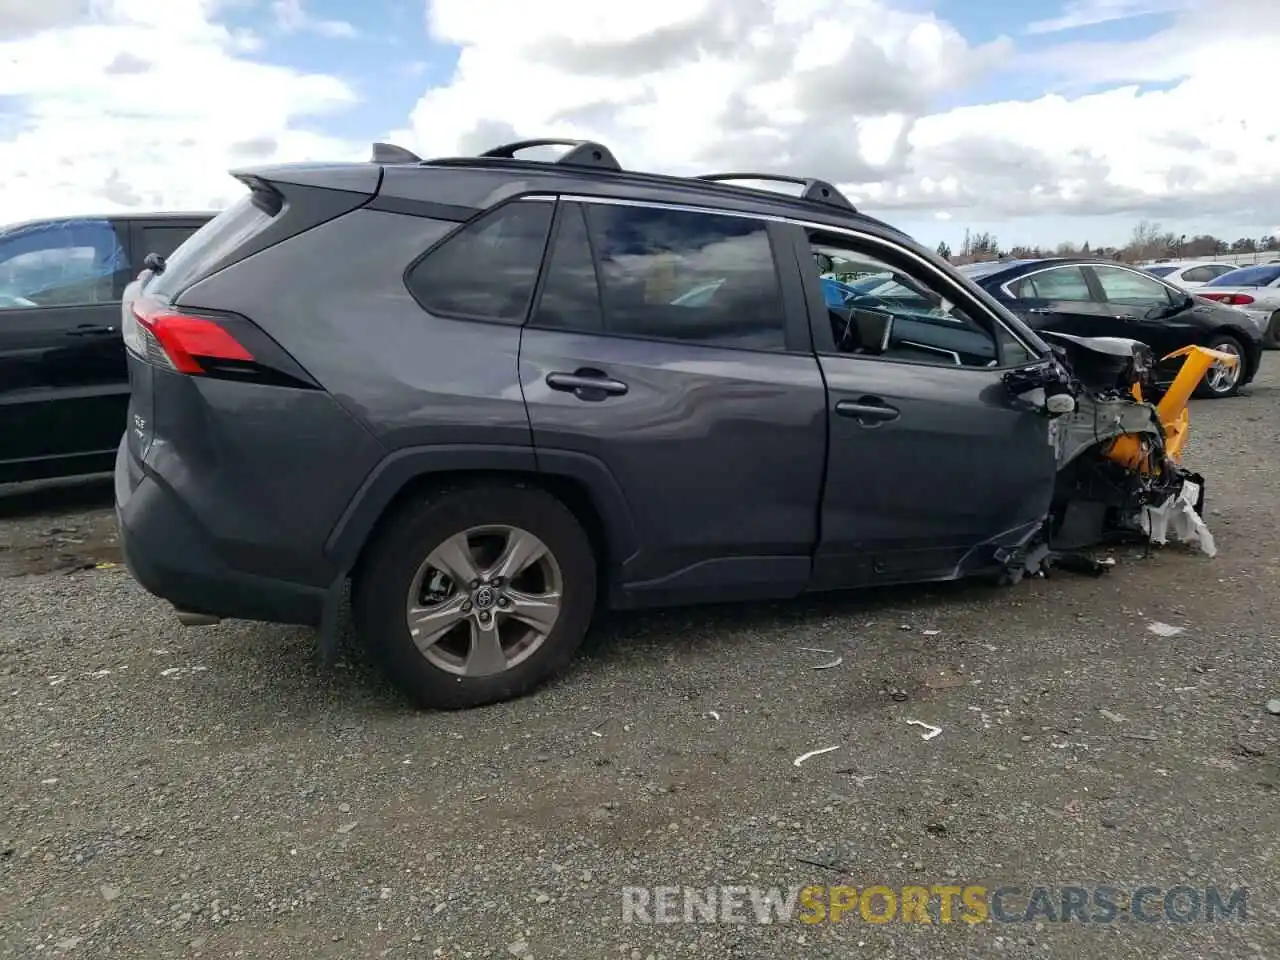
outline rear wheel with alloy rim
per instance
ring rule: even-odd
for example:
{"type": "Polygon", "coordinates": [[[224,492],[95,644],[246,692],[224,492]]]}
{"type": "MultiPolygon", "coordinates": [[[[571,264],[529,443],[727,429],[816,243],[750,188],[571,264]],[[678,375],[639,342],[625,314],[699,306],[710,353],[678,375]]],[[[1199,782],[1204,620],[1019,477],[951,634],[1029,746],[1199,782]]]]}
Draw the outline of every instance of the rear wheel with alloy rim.
{"type": "Polygon", "coordinates": [[[424,706],[455,710],[497,702],[525,694],[564,668],[578,650],[589,625],[596,597],[596,565],[588,537],[570,510],[545,491],[522,486],[489,484],[446,491],[410,507],[387,526],[355,578],[353,603],[359,630],[398,685],[424,706]]]}
{"type": "Polygon", "coordinates": [[[1223,334],[1215,337],[1206,345],[1211,349],[1234,356],[1237,361],[1233,364],[1219,362],[1210,367],[1196,391],[1196,395],[1204,397],[1217,398],[1229,397],[1237,393],[1244,373],[1244,366],[1246,361],[1244,348],[1238,340],[1231,336],[1223,334]]]}

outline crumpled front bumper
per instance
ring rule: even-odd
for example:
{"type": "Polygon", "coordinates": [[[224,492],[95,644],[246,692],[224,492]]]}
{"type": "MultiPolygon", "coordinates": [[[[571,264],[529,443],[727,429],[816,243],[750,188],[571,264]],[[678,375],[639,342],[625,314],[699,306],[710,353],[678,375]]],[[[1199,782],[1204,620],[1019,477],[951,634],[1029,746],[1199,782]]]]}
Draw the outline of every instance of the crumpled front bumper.
{"type": "MultiPolygon", "coordinates": [[[[1155,367],[1148,347],[1133,341],[1128,390],[1115,373],[1125,369],[1123,345],[1113,339],[1098,343],[1096,364],[1081,362],[1099,379],[1092,385],[1082,383],[1065,363],[1012,372],[1004,381],[1013,394],[1039,407],[1050,419],[1049,432],[1059,466],[1053,506],[1042,528],[1003,558],[1010,580],[1047,571],[1050,565],[1116,539],[1139,539],[1151,544],[1176,540],[1193,544],[1212,557],[1217,547],[1202,518],[1205,479],[1181,466],[1182,453],[1189,434],[1188,401],[1208,369],[1217,363],[1239,363],[1233,355],[1196,346],[1184,348],[1164,359],[1185,358],[1178,376],[1156,405],[1143,400],[1142,375],[1155,367]]],[[[1070,338],[1076,351],[1092,349],[1087,338],[1070,338]]],[[[1092,560],[1084,566],[1099,573],[1104,566],[1092,560]]]]}

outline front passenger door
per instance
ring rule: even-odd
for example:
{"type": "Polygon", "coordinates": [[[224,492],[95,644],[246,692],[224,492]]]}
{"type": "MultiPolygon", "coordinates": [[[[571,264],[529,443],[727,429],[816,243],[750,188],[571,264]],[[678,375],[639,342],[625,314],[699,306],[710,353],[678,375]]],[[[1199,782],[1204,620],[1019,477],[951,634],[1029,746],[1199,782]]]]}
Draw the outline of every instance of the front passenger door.
{"type": "Polygon", "coordinates": [[[815,346],[828,388],[829,451],[821,514],[821,542],[815,558],[814,589],[950,578],[990,565],[998,548],[1018,545],[1038,528],[1049,509],[1057,463],[1046,417],[1012,405],[1001,378],[1008,368],[1037,357],[959,284],[886,239],[876,241],[795,227],[796,256],[805,281],[815,346]],[[887,348],[871,342],[875,337],[843,335],[849,319],[823,302],[818,262],[823,258],[876,260],[916,297],[898,299],[909,307],[894,307],[892,299],[882,301],[881,311],[893,317],[887,348]]]}
{"type": "MultiPolygon", "coordinates": [[[[1108,335],[1126,337],[1144,342],[1152,348],[1158,359],[1197,339],[1189,308],[1189,295],[1176,292],[1154,278],[1120,266],[1099,265],[1091,268],[1106,299],[1107,311],[1112,320],[1108,335]]],[[[1164,376],[1176,370],[1182,361],[1162,365],[1164,376]]]]}

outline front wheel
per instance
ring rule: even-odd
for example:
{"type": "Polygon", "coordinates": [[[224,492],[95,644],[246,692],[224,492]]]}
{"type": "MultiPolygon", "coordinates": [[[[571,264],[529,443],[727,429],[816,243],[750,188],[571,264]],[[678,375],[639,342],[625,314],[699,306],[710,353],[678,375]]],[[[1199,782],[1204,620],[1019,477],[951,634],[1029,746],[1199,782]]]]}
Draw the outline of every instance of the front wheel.
{"type": "Polygon", "coordinates": [[[1245,351],[1241,343],[1232,336],[1222,334],[1214,337],[1206,346],[1211,349],[1236,356],[1236,363],[1232,366],[1222,363],[1215,363],[1205,374],[1195,392],[1197,396],[1211,398],[1223,398],[1235,395],[1238,391],[1244,375],[1245,351]]]}
{"type": "Polygon", "coordinates": [[[353,609],[358,630],[395,683],[421,705],[429,708],[462,709],[500,702],[526,694],[566,667],[582,644],[595,607],[597,567],[589,539],[570,509],[543,490],[512,484],[487,484],[444,491],[407,507],[374,543],[353,584],[353,609]]]}

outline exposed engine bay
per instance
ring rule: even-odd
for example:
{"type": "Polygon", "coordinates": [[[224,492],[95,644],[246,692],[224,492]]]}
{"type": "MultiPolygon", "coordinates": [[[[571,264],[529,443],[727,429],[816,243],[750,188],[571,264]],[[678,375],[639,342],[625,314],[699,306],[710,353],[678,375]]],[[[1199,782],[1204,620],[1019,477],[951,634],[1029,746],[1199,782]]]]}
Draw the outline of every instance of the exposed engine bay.
{"type": "Polygon", "coordinates": [[[1012,396],[1049,418],[1049,437],[1057,456],[1058,470],[1050,511],[1041,527],[1020,547],[1001,556],[1007,582],[1016,582],[1026,575],[1044,575],[1052,565],[1099,574],[1109,567],[1089,551],[1113,543],[1165,543],[1169,538],[1194,543],[1211,557],[1217,550],[1203,519],[1204,478],[1180,465],[1188,428],[1187,401],[1207,370],[1215,364],[1239,362],[1235,357],[1201,347],[1187,347],[1166,359],[1186,357],[1174,382],[1160,394],[1155,353],[1142,342],[1118,338],[1087,338],[1044,332],[1056,354],[1050,363],[1013,371],[1003,378],[1012,396]]]}

